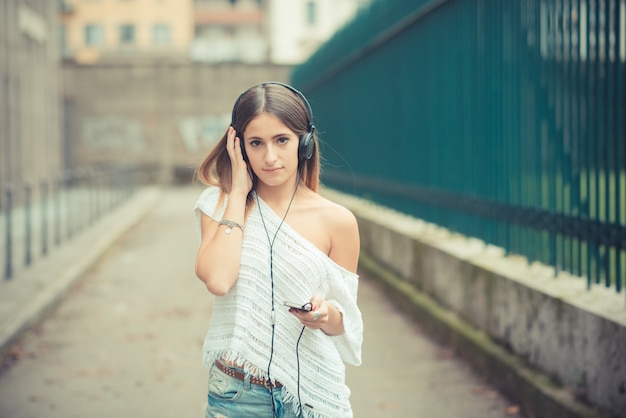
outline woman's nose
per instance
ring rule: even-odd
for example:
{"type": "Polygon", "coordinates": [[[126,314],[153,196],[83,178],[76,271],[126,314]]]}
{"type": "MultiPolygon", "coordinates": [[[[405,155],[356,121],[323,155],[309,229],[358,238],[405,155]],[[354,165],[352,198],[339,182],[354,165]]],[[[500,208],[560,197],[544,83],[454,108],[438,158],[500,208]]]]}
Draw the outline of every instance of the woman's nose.
{"type": "Polygon", "coordinates": [[[266,149],[265,158],[266,163],[272,163],[276,161],[277,156],[273,146],[272,145],[268,145],[266,149]]]}

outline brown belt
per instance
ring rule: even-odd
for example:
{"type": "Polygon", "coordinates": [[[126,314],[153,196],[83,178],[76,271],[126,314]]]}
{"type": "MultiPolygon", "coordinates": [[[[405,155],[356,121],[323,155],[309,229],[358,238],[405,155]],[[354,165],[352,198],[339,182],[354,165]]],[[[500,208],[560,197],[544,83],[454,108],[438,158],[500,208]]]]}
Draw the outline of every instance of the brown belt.
{"type": "MultiPolygon", "coordinates": [[[[236,379],[243,381],[245,380],[245,373],[238,370],[230,367],[217,360],[216,359],[215,364],[218,369],[228,375],[236,379]]],[[[267,388],[279,388],[283,386],[277,380],[273,385],[269,380],[265,380],[254,376],[250,376],[250,383],[253,384],[263,386],[267,388]]]]}

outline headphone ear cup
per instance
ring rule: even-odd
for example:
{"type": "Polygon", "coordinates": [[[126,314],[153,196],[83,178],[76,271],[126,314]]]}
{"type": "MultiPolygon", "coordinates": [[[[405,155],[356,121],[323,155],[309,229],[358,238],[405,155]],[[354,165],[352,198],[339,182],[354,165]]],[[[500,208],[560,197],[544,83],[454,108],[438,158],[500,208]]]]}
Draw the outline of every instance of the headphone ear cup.
{"type": "Polygon", "coordinates": [[[314,146],[314,138],[313,133],[309,132],[301,136],[299,143],[298,154],[299,160],[308,160],[312,157],[314,146]]]}

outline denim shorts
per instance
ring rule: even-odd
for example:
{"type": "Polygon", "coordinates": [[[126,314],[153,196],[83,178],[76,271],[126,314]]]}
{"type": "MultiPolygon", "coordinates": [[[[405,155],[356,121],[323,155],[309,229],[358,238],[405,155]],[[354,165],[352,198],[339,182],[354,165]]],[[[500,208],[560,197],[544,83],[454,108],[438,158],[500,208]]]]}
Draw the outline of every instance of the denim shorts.
{"type": "MultiPolygon", "coordinates": [[[[271,390],[263,386],[250,383],[248,379],[240,380],[220,371],[214,363],[210,368],[208,388],[208,402],[205,414],[205,418],[298,418],[298,414],[294,414],[291,405],[285,406],[283,402],[283,387],[271,390]],[[272,402],[272,396],[274,400],[274,406],[272,402]]],[[[232,368],[242,372],[242,369],[232,368]]]]}

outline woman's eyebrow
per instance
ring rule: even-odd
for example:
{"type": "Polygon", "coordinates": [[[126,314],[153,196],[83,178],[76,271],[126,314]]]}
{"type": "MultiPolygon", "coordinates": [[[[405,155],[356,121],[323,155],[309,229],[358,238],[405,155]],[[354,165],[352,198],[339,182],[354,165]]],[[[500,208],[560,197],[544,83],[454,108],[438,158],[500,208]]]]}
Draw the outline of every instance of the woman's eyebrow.
{"type": "MultiPolygon", "coordinates": [[[[280,133],[275,135],[274,134],[271,138],[271,139],[275,139],[281,137],[289,136],[289,134],[287,133],[280,133]]],[[[246,139],[248,140],[257,139],[261,140],[264,138],[257,136],[251,136],[246,139]]]]}

